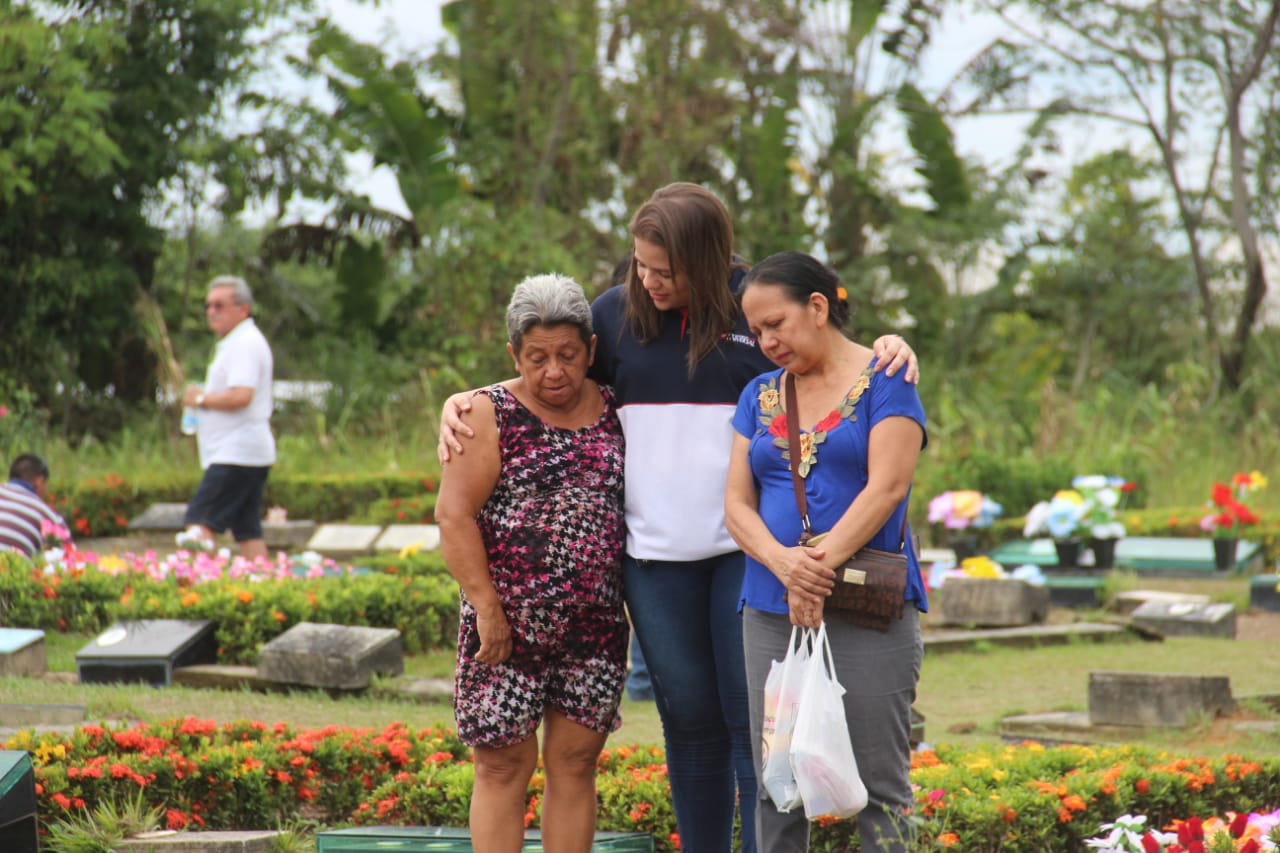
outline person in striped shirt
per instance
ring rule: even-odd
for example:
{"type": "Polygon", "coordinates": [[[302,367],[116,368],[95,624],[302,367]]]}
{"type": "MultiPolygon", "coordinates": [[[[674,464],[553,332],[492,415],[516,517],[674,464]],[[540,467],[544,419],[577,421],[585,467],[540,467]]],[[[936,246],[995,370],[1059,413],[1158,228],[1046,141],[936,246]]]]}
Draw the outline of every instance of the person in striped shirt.
{"type": "Polygon", "coordinates": [[[33,453],[25,453],[16,457],[10,466],[8,483],[0,484],[0,551],[14,551],[30,557],[42,552],[45,530],[54,525],[64,533],[68,530],[65,521],[48,504],[48,487],[49,470],[43,459],[33,453]]]}

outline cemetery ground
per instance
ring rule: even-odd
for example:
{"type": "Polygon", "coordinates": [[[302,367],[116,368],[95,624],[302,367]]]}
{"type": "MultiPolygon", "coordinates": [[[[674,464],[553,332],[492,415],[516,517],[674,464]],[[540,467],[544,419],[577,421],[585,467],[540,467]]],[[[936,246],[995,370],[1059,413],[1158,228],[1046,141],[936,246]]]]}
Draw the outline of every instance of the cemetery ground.
{"type": "MultiPolygon", "coordinates": [[[[1248,697],[1280,694],[1280,613],[1247,611],[1247,578],[1209,579],[1141,579],[1142,589],[1201,594],[1238,604],[1237,638],[1170,637],[1158,642],[1129,634],[1103,641],[1075,640],[1064,644],[1014,648],[978,641],[966,650],[927,651],[915,707],[925,718],[925,741],[965,747],[1001,741],[1000,720],[1015,714],[1086,710],[1089,673],[1096,670],[1226,676],[1240,705],[1233,713],[1216,719],[1199,719],[1190,727],[1135,731],[1127,741],[1183,754],[1218,755],[1233,753],[1255,758],[1280,757],[1280,739],[1273,731],[1253,731],[1235,724],[1247,720],[1280,720],[1280,711],[1248,697]]],[[[0,678],[0,692],[8,702],[83,705],[88,720],[155,721],[190,716],[218,721],[251,720],[289,723],[299,727],[346,726],[380,728],[397,721],[412,726],[452,726],[452,711],[445,695],[430,701],[407,698],[394,688],[396,679],[376,679],[371,690],[337,696],[318,690],[292,688],[287,691],[219,690],[178,686],[76,684],[76,653],[94,637],[52,633],[46,638],[49,672],[44,678],[0,678]]],[[[654,703],[623,701],[624,725],[610,737],[609,746],[661,744],[661,729],[654,703]]],[[[406,656],[404,678],[451,679],[453,649],[406,656]]],[[[1053,623],[1115,619],[1104,612],[1053,607],[1047,621],[1053,623]]],[[[939,630],[938,606],[923,622],[926,637],[939,630]]]]}

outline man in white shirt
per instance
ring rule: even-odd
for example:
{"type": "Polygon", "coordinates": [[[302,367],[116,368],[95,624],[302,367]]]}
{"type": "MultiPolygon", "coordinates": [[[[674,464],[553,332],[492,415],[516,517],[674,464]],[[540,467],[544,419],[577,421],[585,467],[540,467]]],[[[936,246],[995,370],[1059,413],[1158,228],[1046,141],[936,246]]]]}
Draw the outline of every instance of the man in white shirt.
{"type": "Polygon", "coordinates": [[[252,294],[245,280],[234,276],[222,276],[211,280],[204,305],[207,323],[219,340],[203,386],[188,386],[182,403],[198,410],[197,440],[204,476],[187,509],[184,521],[188,529],[179,535],[179,544],[191,544],[212,549],[215,535],[230,528],[241,555],[249,559],[267,555],[262,530],[263,493],[269,471],[277,456],[269,422],[273,407],[273,362],[270,347],[252,319],[252,294]]]}
{"type": "Polygon", "coordinates": [[[48,504],[47,484],[50,472],[45,462],[36,454],[24,453],[15,458],[10,466],[8,483],[0,484],[0,551],[14,551],[33,557],[43,550],[46,531],[69,543],[70,538],[65,521],[48,504]]]}

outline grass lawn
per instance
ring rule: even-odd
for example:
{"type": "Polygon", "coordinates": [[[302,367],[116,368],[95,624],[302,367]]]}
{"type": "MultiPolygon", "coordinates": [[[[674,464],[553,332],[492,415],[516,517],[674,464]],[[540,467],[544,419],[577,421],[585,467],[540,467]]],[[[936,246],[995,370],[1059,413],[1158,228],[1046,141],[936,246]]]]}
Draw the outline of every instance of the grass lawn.
{"type": "MultiPolygon", "coordinates": [[[[1164,641],[1088,642],[1028,649],[982,646],[964,652],[926,653],[916,706],[926,719],[926,741],[967,745],[999,741],[999,719],[1010,714],[1087,709],[1088,672],[1098,669],[1228,676],[1236,698],[1280,693],[1280,663],[1273,634],[1254,639],[1172,638],[1164,641]]],[[[51,679],[0,679],[0,694],[10,703],[52,703],[85,705],[90,719],[154,720],[187,715],[224,720],[247,718],[315,727],[335,724],[376,728],[398,720],[413,726],[452,725],[451,706],[369,695],[334,698],[320,691],[303,690],[275,693],[115,685],[82,685],[51,679]]],[[[1186,729],[1136,733],[1134,740],[1180,752],[1202,754],[1239,753],[1251,757],[1280,756],[1280,736],[1232,730],[1229,720],[1206,721],[1186,729]]],[[[610,744],[661,744],[661,729],[654,703],[623,701],[624,726],[610,737],[610,744]]],[[[1208,594],[1217,599],[1237,599],[1248,581],[1143,580],[1142,587],[1208,594]]],[[[52,634],[46,637],[50,671],[74,673],[76,652],[93,638],[52,634]]],[[[443,650],[406,659],[406,676],[451,678],[453,652],[443,650]]],[[[1280,715],[1257,704],[1247,702],[1243,716],[1277,719],[1280,715]]],[[[1085,615],[1054,610],[1055,621],[1085,615]]],[[[1280,621],[1280,613],[1264,617],[1280,621]]]]}

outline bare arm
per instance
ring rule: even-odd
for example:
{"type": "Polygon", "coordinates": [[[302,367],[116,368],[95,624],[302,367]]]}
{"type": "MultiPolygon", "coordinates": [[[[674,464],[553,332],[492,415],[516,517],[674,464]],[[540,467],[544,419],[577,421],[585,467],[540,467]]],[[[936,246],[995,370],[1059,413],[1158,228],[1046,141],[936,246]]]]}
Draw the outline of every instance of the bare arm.
{"type": "Polygon", "coordinates": [[[876,339],[873,344],[873,351],[876,358],[876,371],[884,370],[886,376],[892,377],[905,365],[907,369],[903,377],[907,383],[916,384],[919,380],[918,359],[909,344],[900,335],[885,335],[876,339]]]}
{"type": "Polygon", "coordinates": [[[470,453],[461,454],[444,466],[435,512],[441,535],[441,549],[448,569],[477,613],[477,626],[482,645],[474,658],[485,663],[494,664],[506,659],[511,653],[510,627],[490,574],[487,554],[476,518],[497,484],[501,467],[496,423],[491,401],[482,396],[475,400],[473,418],[475,438],[467,439],[470,453]]]}
{"type": "Polygon", "coordinates": [[[749,439],[735,434],[726,488],[725,509],[728,530],[743,551],[767,567],[787,589],[787,600],[793,624],[815,627],[821,622],[822,603],[833,587],[834,570],[823,564],[824,549],[780,544],[768,529],[758,511],[758,497],[750,470],[748,457],[749,439]]]}
{"type": "Polygon", "coordinates": [[[923,437],[922,427],[908,417],[886,417],[871,430],[868,451],[868,484],[852,503],[822,542],[828,556],[822,561],[829,566],[838,566],[869,541],[884,525],[907,494],[913,479],[923,437]]]}
{"type": "Polygon", "coordinates": [[[472,410],[472,400],[475,394],[473,390],[452,394],[445,402],[442,408],[437,450],[438,457],[441,465],[447,464],[454,453],[460,455],[464,454],[464,446],[460,440],[475,437],[475,432],[464,419],[472,410]]]}
{"type": "MultiPolygon", "coordinates": [[[[254,394],[254,388],[245,386],[234,386],[221,391],[211,392],[203,392],[203,400],[199,404],[200,408],[224,411],[235,411],[247,407],[252,401],[254,394]]],[[[202,395],[202,391],[200,387],[192,385],[186,388],[183,395],[183,405],[193,407],[197,405],[197,401],[202,395]]]]}

